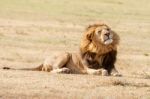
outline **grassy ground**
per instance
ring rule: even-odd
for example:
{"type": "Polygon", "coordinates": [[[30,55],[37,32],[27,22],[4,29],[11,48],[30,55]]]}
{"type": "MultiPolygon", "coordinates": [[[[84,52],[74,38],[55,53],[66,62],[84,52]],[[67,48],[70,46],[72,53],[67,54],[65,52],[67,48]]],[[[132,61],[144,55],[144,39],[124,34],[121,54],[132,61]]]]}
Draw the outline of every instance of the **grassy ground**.
{"type": "Polygon", "coordinates": [[[87,75],[50,75],[49,73],[41,72],[13,71],[7,71],[0,69],[0,98],[4,99],[11,98],[33,98],[38,99],[60,98],[67,99],[65,98],[82,99],[106,99],[139,99],[141,98],[146,99],[150,99],[150,46],[149,38],[150,36],[150,17],[150,1],[148,0],[81,0],[13,0],[1,0],[0,4],[0,68],[7,66],[18,68],[27,67],[34,67],[40,64],[44,59],[45,55],[58,51],[66,51],[73,52],[78,50],[79,45],[82,33],[87,25],[94,22],[103,20],[107,23],[120,35],[121,39],[120,45],[118,49],[118,60],[116,64],[117,69],[125,76],[122,77],[103,77],[87,75]]]}

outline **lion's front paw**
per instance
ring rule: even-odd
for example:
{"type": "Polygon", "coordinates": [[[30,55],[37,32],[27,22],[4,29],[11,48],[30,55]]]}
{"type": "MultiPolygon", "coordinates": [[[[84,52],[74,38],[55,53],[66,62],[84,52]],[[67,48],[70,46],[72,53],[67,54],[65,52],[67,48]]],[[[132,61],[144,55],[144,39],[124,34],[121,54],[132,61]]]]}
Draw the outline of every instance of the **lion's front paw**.
{"type": "Polygon", "coordinates": [[[67,74],[71,73],[71,70],[68,68],[62,68],[60,73],[67,73],[67,74]]]}
{"type": "Polygon", "coordinates": [[[107,70],[103,69],[102,70],[102,74],[100,75],[104,76],[108,76],[109,75],[107,70]]]}
{"type": "Polygon", "coordinates": [[[110,76],[115,76],[119,77],[123,76],[114,68],[113,68],[110,74],[112,75],[110,76]]]}
{"type": "Polygon", "coordinates": [[[104,69],[100,69],[96,70],[94,74],[96,75],[107,76],[108,76],[108,71],[104,69]]]}

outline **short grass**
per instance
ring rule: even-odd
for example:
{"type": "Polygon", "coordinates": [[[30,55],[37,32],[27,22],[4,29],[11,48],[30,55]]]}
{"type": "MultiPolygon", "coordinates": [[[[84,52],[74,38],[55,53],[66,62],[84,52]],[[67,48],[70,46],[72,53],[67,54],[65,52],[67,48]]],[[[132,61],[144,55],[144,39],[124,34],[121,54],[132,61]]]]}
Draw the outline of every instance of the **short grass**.
{"type": "Polygon", "coordinates": [[[1,69],[0,82],[0,98],[6,99],[9,98],[41,98],[45,99],[54,98],[64,98],[85,99],[83,98],[96,99],[106,98],[111,99],[111,98],[126,99],[135,99],[139,98],[150,99],[150,68],[149,70],[150,62],[150,44],[149,40],[150,34],[150,12],[150,0],[78,0],[1,0],[0,3],[0,69],[4,66],[8,66],[17,68],[26,67],[34,67],[40,64],[44,59],[47,55],[51,55],[51,53],[58,51],[65,51],[74,52],[78,50],[81,37],[84,30],[87,25],[91,23],[99,21],[103,21],[109,24],[120,36],[121,40],[120,45],[118,49],[118,59],[116,65],[117,69],[125,76],[119,78],[115,77],[104,77],[84,75],[50,75],[49,73],[41,72],[12,71],[5,71],[1,69]]]}
{"type": "Polygon", "coordinates": [[[90,21],[102,19],[109,20],[122,20],[122,19],[126,20],[130,19],[139,20],[141,21],[149,19],[149,13],[150,5],[149,0],[135,1],[137,0],[91,0],[64,0],[16,0],[1,0],[0,5],[0,12],[1,10],[0,16],[6,18],[28,20],[57,20],[67,22],[65,21],[70,21],[75,23],[78,22],[86,22],[90,20],[92,20],[90,21]]]}

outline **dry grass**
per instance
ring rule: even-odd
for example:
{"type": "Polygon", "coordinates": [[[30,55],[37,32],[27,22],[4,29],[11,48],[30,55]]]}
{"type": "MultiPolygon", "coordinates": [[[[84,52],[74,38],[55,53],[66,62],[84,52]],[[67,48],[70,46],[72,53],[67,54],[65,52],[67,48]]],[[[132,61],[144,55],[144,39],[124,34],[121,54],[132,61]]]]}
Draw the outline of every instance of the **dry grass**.
{"type": "Polygon", "coordinates": [[[150,88],[149,80],[145,79],[141,80],[142,79],[132,78],[122,77],[120,78],[92,76],[86,75],[51,75],[48,73],[40,72],[36,72],[16,71],[1,71],[2,75],[0,76],[3,80],[1,82],[2,86],[0,87],[2,91],[0,93],[2,98],[42,98],[46,99],[53,98],[63,98],[63,99],[67,98],[71,98],[75,99],[77,98],[81,99],[86,98],[96,98],[94,99],[103,98],[136,98],[134,99],[141,97],[145,98],[149,96],[149,86],[150,88]]]}
{"type": "Polygon", "coordinates": [[[113,83],[114,86],[122,86],[127,87],[125,86],[138,87],[150,87],[148,84],[144,83],[132,83],[134,82],[130,83],[125,81],[118,80],[115,80],[113,83]]]}
{"type": "Polygon", "coordinates": [[[56,99],[60,98],[65,99],[92,99],[140,99],[138,98],[149,99],[150,97],[150,50],[150,44],[149,40],[150,34],[150,22],[149,13],[150,5],[149,0],[135,1],[137,0],[114,0],[94,0],[90,1],[84,0],[82,2],[79,0],[60,0],[62,1],[54,0],[1,0],[0,5],[0,68],[4,66],[8,66],[17,68],[28,67],[34,67],[40,64],[44,59],[47,55],[51,55],[51,53],[58,51],[66,51],[73,52],[77,50],[79,45],[82,33],[85,27],[88,24],[94,21],[100,20],[104,20],[111,25],[112,28],[120,35],[121,39],[120,45],[118,49],[118,59],[116,65],[117,69],[123,74],[123,77],[105,77],[86,75],[75,75],[71,74],[67,75],[51,75],[45,72],[38,72],[16,71],[8,71],[0,69],[1,75],[0,76],[0,98],[5,99],[15,98],[26,99],[48,99],[52,98],[56,99]]]}

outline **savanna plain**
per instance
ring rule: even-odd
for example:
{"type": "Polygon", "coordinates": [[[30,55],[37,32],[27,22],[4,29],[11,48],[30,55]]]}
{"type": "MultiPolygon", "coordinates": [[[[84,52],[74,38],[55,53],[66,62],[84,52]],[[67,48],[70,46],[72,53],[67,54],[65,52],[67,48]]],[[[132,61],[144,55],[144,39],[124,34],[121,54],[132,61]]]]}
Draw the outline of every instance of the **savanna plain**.
{"type": "Polygon", "coordinates": [[[0,98],[3,99],[150,99],[150,0],[0,0],[0,98]],[[123,76],[121,77],[116,77],[108,76],[108,77],[88,75],[72,74],[51,74],[48,72],[25,71],[11,70],[3,70],[2,67],[7,66],[15,68],[23,68],[27,67],[30,68],[35,67],[42,63],[45,57],[55,52],[64,52],[62,51],[74,52],[79,50],[80,39],[85,28],[90,24],[98,21],[102,21],[106,23],[120,35],[120,43],[118,47],[118,53],[116,67],[123,76]]]}

